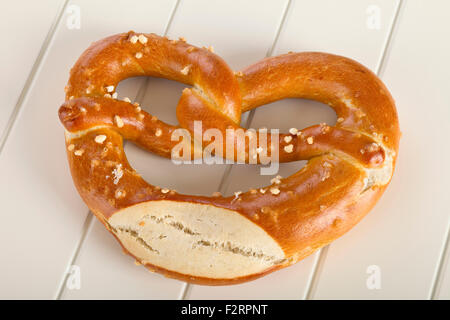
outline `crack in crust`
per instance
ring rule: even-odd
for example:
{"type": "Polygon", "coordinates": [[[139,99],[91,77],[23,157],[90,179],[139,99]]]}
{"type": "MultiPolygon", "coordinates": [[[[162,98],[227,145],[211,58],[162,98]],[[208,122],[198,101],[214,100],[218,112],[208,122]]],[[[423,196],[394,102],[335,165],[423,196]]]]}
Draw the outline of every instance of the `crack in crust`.
{"type": "Polygon", "coordinates": [[[184,226],[181,222],[175,221],[169,221],[171,222],[167,223],[164,221],[171,218],[175,218],[173,216],[169,215],[159,218],[155,216],[151,215],[147,215],[143,217],[143,222],[144,220],[149,218],[159,224],[159,223],[163,223],[174,228],[183,232],[189,235],[200,235],[200,233],[192,231],[190,228],[184,226]]]}
{"type": "Polygon", "coordinates": [[[225,242],[219,242],[215,241],[213,242],[205,240],[200,240],[193,244],[193,248],[199,246],[212,247],[216,249],[241,255],[247,257],[253,258],[260,259],[271,262],[272,265],[278,265],[283,263],[287,261],[287,259],[277,259],[276,257],[264,254],[263,252],[256,252],[249,248],[243,248],[237,244],[233,244],[229,241],[225,242]]]}
{"type": "Polygon", "coordinates": [[[151,247],[148,243],[144,238],[140,237],[138,231],[134,230],[130,228],[123,228],[119,227],[115,228],[111,227],[111,229],[114,233],[118,234],[119,231],[122,232],[129,234],[132,237],[140,244],[148,250],[154,253],[159,255],[160,253],[159,251],[151,247]]]}

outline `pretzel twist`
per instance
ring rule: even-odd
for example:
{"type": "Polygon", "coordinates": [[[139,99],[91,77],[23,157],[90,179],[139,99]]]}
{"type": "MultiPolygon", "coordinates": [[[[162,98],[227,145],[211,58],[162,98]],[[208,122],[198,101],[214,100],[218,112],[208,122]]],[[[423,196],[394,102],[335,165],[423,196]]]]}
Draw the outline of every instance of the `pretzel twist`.
{"type": "MultiPolygon", "coordinates": [[[[250,280],[297,262],[343,234],[356,224],[374,205],[386,188],[392,176],[397,154],[400,133],[395,105],[386,87],[372,72],[353,60],[325,53],[292,53],[265,59],[235,74],[222,59],[207,49],[189,45],[184,40],[176,41],[154,35],[129,32],[98,41],[85,51],[73,68],[66,91],[66,101],[59,110],[60,119],[66,129],[66,143],[73,180],[82,198],[95,215],[117,239],[125,251],[151,270],[189,282],[214,285],[232,284],[250,280]],[[194,121],[201,120],[203,133],[214,127],[225,135],[226,129],[241,129],[239,125],[241,113],[277,100],[291,97],[312,99],[328,104],[336,111],[339,120],[335,126],[322,124],[280,135],[276,144],[268,138],[268,146],[279,146],[278,151],[267,147],[266,153],[278,152],[280,162],[308,159],[307,166],[289,177],[273,179],[271,185],[226,197],[186,195],[148,184],[129,164],[123,149],[123,139],[130,140],[143,148],[169,158],[177,142],[170,139],[175,130],[183,127],[194,133],[194,121]],[[124,78],[141,75],[172,79],[193,86],[184,90],[177,107],[178,126],[169,125],[144,111],[136,103],[116,100],[115,87],[124,78]]],[[[252,151],[246,143],[244,149],[238,149],[240,141],[237,137],[232,142],[236,148],[231,158],[250,162],[252,151]]],[[[229,157],[224,148],[215,150],[219,156],[229,157]]],[[[196,158],[195,149],[184,157],[196,158]]],[[[256,146],[261,145],[258,135],[256,146]]]]}

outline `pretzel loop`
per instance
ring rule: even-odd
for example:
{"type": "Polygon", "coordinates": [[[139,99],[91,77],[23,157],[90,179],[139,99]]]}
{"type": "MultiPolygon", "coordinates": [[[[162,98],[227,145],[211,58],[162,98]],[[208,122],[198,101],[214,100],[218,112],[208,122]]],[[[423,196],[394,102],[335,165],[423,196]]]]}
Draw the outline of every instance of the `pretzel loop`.
{"type": "MultiPolygon", "coordinates": [[[[66,129],[68,157],[74,183],[86,204],[119,241],[124,250],[148,268],[186,281],[205,284],[227,284],[247,281],[296,262],[345,233],[369,211],[387,187],[394,170],[400,136],[395,105],[387,89],[373,73],[355,61],[343,57],[321,53],[293,53],[265,59],[235,74],[229,68],[224,61],[207,49],[199,49],[182,41],[172,41],[157,36],[130,32],[101,40],[86,50],[72,69],[64,103],[59,110],[59,116],[66,129]],[[270,185],[228,197],[216,196],[211,197],[186,195],[148,184],[128,163],[122,145],[124,138],[164,157],[170,157],[173,148],[179,142],[171,139],[176,129],[184,128],[194,133],[195,121],[202,121],[202,134],[213,128],[218,129],[225,137],[227,129],[243,130],[239,125],[241,113],[277,100],[291,97],[313,99],[330,105],[337,113],[338,121],[335,126],[321,124],[283,134],[274,141],[268,136],[267,153],[278,152],[280,162],[308,159],[307,165],[289,178],[273,178],[270,185]],[[184,90],[177,107],[178,126],[167,125],[129,101],[117,101],[115,91],[117,83],[125,78],[140,75],[163,77],[194,86],[184,90]]],[[[232,143],[235,148],[231,156],[226,153],[226,145],[214,151],[220,156],[251,161],[254,150],[243,141],[234,136],[232,143]]],[[[258,135],[255,149],[262,147],[258,135]]],[[[189,157],[196,157],[193,149],[189,157]]]]}

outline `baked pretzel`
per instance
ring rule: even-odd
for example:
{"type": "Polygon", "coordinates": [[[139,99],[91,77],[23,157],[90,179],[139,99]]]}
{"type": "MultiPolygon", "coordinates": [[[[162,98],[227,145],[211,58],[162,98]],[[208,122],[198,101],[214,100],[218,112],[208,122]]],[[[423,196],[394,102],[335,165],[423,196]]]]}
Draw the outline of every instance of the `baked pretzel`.
{"type": "MultiPolygon", "coordinates": [[[[194,47],[183,40],[172,40],[152,34],[128,32],[103,39],[91,45],[82,55],[72,69],[66,91],[66,100],[59,110],[59,117],[66,129],[65,133],[68,158],[74,183],[85,203],[119,242],[125,251],[150,270],[175,278],[193,283],[212,285],[233,284],[251,280],[273,271],[293,264],[342,235],[356,224],[374,205],[389,184],[395,165],[400,135],[396,109],[391,95],[377,76],[360,64],[347,58],[323,53],[292,53],[265,59],[235,74],[211,49],[194,47]],[[175,191],[148,184],[129,164],[123,149],[123,139],[130,140],[145,149],[169,158],[177,141],[172,141],[171,136],[179,127],[194,131],[194,121],[201,119],[204,131],[214,127],[224,133],[228,128],[239,129],[240,113],[277,100],[290,97],[305,98],[326,103],[336,111],[338,118],[335,126],[322,124],[299,130],[293,128],[278,137],[278,149],[270,140],[265,152],[278,151],[280,162],[308,159],[306,166],[287,178],[275,177],[270,185],[225,197],[216,194],[210,197],[179,194],[175,191]],[[184,90],[176,109],[180,126],[169,125],[142,110],[138,104],[126,99],[119,101],[114,88],[125,78],[142,75],[172,79],[193,86],[184,90]]],[[[247,148],[233,153],[232,158],[250,162],[254,150],[247,148]]],[[[229,156],[220,148],[214,151],[221,156],[229,156]]],[[[195,149],[185,157],[196,158],[195,149]]]]}

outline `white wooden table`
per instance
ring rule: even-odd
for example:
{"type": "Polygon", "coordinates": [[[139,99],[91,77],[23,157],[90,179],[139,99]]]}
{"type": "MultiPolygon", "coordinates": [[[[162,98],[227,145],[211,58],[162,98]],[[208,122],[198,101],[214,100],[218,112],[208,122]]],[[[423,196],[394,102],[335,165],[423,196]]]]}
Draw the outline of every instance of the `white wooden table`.
{"type": "MultiPolygon", "coordinates": [[[[423,1],[362,0],[278,1],[261,0],[241,1],[224,0],[106,1],[71,0],[66,2],[54,0],[38,1],[15,0],[1,6],[0,25],[5,32],[1,43],[0,112],[0,194],[2,230],[0,234],[0,298],[85,299],[97,298],[114,299],[324,299],[450,299],[449,231],[450,87],[450,2],[445,0],[423,1]],[[373,211],[349,233],[298,264],[250,283],[226,287],[203,287],[168,279],[135,266],[131,258],[122,254],[118,244],[92,216],[73,186],[66,159],[62,127],[57,118],[58,107],[62,103],[69,70],[80,54],[92,42],[108,35],[130,30],[165,34],[172,38],[182,36],[195,45],[211,45],[236,71],[266,56],[293,51],[322,51],[344,55],[359,61],[378,73],[396,99],[402,133],[398,165],[391,185],[373,211]],[[79,274],[79,286],[72,283],[74,274],[79,274]]],[[[184,192],[207,194],[219,190],[228,193],[267,183],[268,178],[259,175],[257,167],[234,165],[229,172],[222,166],[175,166],[169,161],[143,151],[128,143],[125,148],[131,163],[148,181],[184,192]]],[[[283,100],[257,110],[251,123],[252,127],[299,128],[322,122],[334,123],[336,116],[331,109],[321,104],[303,100],[283,100]]],[[[129,79],[120,84],[119,96],[135,97],[149,112],[170,123],[176,123],[175,106],[184,85],[161,79],[129,79]]],[[[284,177],[298,170],[302,162],[281,165],[281,173],[284,177]]]]}

